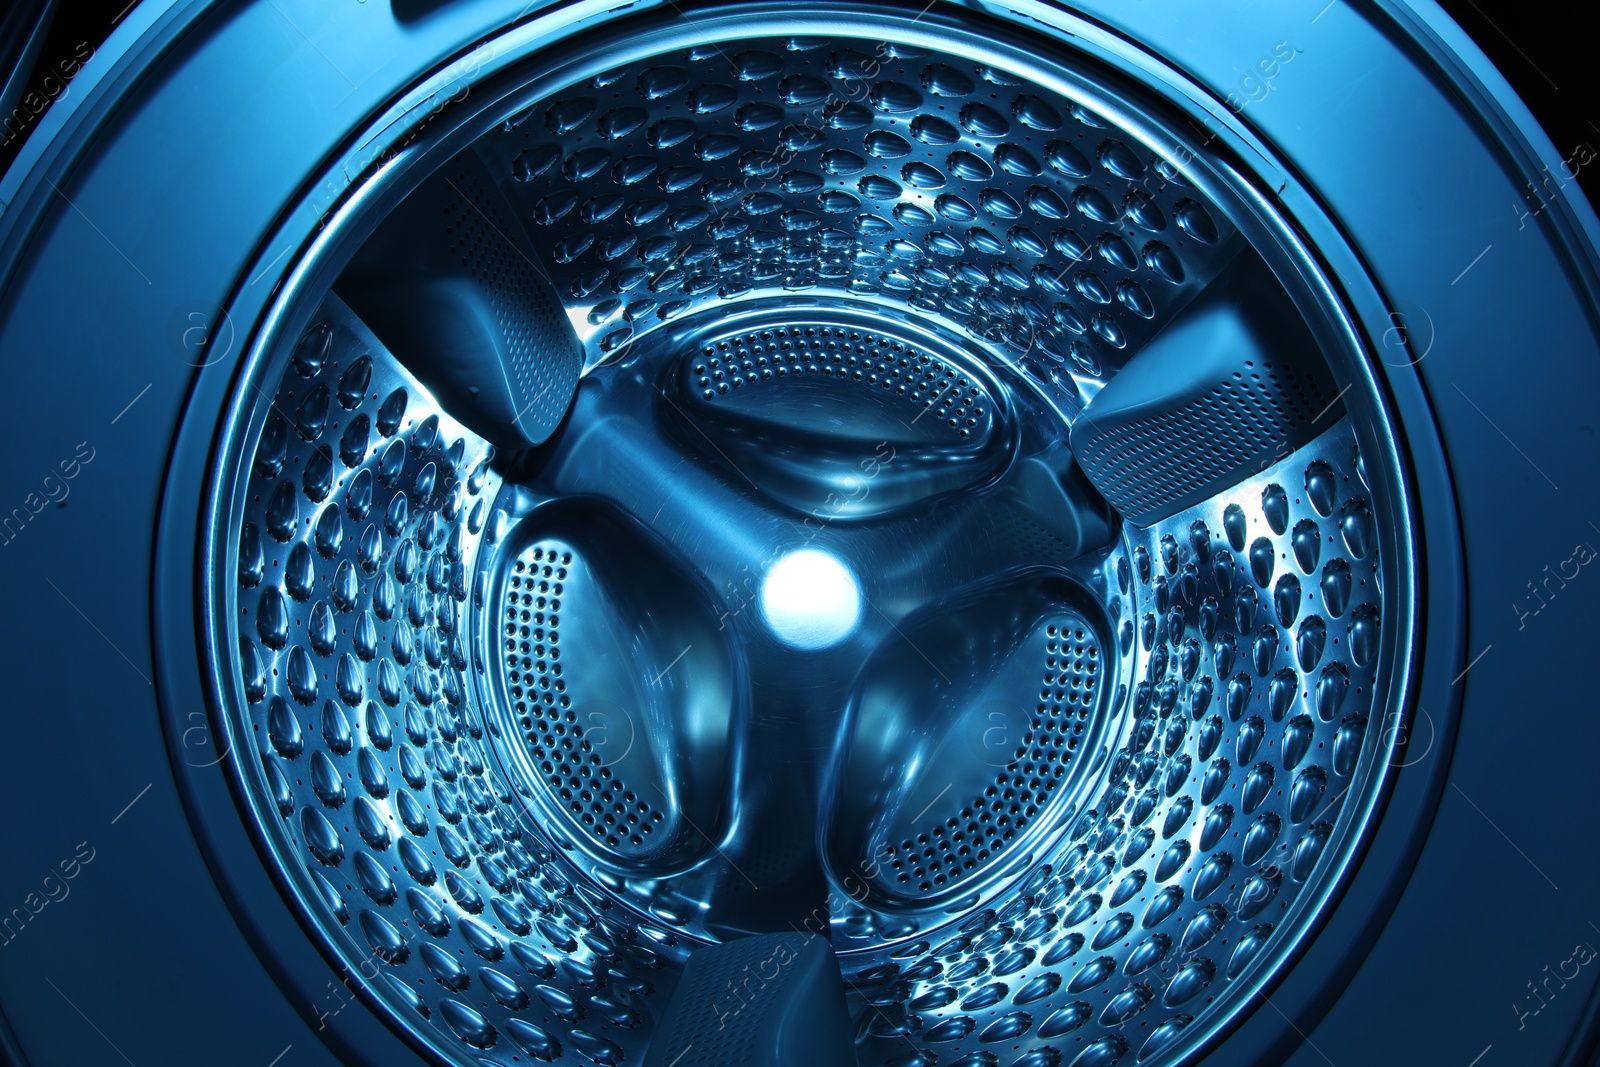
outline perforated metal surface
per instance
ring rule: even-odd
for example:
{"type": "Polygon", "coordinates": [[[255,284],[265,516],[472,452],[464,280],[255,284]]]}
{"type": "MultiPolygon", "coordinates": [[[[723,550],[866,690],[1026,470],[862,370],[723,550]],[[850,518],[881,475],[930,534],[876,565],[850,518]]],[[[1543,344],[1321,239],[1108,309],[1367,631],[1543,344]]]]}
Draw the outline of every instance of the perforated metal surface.
{"type": "Polygon", "coordinates": [[[486,195],[477,166],[458,165],[445,177],[456,196],[446,206],[443,222],[450,241],[450,255],[458,257],[487,295],[505,343],[506,371],[513,387],[514,414],[519,424],[534,430],[533,439],[542,440],[559,423],[570,399],[570,385],[580,356],[561,332],[567,330],[566,317],[542,265],[523,252],[507,235],[518,232],[518,226],[501,211],[496,197],[486,195]]]}
{"type": "MultiPolygon", "coordinates": [[[[639,1061],[690,941],[739,934],[763,907],[814,909],[846,967],[862,1065],[1159,1062],[1248,998],[1260,974],[1307,929],[1301,909],[1354,847],[1343,809],[1363,797],[1393,736],[1366,726],[1381,667],[1375,523],[1345,421],[1245,485],[1145,529],[1076,526],[1061,395],[1095,389],[1237,250],[1232,229],[1179,185],[1176,171],[1093,113],[975,62],[884,45],[871,79],[850,77],[853,47],[770,40],[662,56],[560,93],[478,146],[536,228],[572,319],[589,323],[590,369],[559,440],[501,487],[480,441],[465,432],[350,319],[331,309],[274,388],[253,462],[225,516],[240,548],[223,596],[236,729],[258,740],[262,769],[244,771],[254,818],[296,900],[350,974],[377,960],[371,998],[448,1059],[639,1061]],[[921,782],[881,876],[899,896],[854,892],[846,866],[819,862],[813,830],[840,723],[875,683],[909,709],[1006,707],[1025,727],[996,764],[980,742],[949,765],[993,783],[974,790],[921,782]],[[825,671],[774,640],[752,597],[760,569],[803,536],[855,567],[869,611],[825,671]],[[644,746],[615,759],[587,716],[625,682],[621,713],[644,746]],[[689,329],[703,305],[749,297],[755,310],[689,329]],[[1044,605],[1029,616],[1014,604],[1021,573],[1044,605]],[[890,671],[876,657],[900,638],[909,648],[890,671]],[[775,810],[805,832],[765,834],[775,810]],[[783,292],[837,290],[805,307],[783,292]],[[877,426],[909,427],[886,451],[877,426]],[[950,324],[991,346],[949,342],[950,324]]],[[[1198,407],[1175,430],[1208,440],[1219,420],[1198,407]]]]}
{"type": "MultiPolygon", "coordinates": [[[[1100,567],[1117,648],[1115,670],[1089,629],[1066,620],[1039,628],[1028,656],[1038,699],[1025,732],[983,796],[914,814],[930,830],[899,846],[892,877],[925,892],[1001,858],[1065,777],[1098,687],[1120,678],[1126,714],[1108,766],[1080,815],[1049,830],[1020,881],[949,919],[852,921],[852,902],[832,915],[865,1063],[989,1062],[985,1052],[1042,1063],[1155,1055],[1204,1013],[1250,993],[1255,968],[1297,927],[1296,900],[1341,840],[1341,806],[1386,738],[1367,726],[1379,650],[1376,528],[1347,421],[1316,442],[1235,491],[1126,538],[1100,567]]],[[[260,786],[292,875],[349,959],[382,961],[377,995],[451,1043],[550,1060],[569,1048],[596,1062],[624,1062],[649,1028],[632,1029],[660,1008],[651,969],[673,956],[674,936],[611,898],[623,885],[589,888],[525,822],[490,753],[498,742],[475,709],[458,638],[468,571],[487,532],[485,448],[462,432],[334,307],[297,348],[257,451],[238,555],[240,683],[262,754],[260,786]],[[365,447],[369,426],[389,443],[365,447]],[[395,490],[380,508],[377,486],[395,490]]],[[[559,538],[518,547],[494,612],[505,680],[526,706],[529,750],[548,759],[546,784],[599,843],[623,853],[629,803],[562,700],[561,623],[581,559],[559,538]]]]}
{"type": "Polygon", "coordinates": [[[647,1014],[658,945],[672,936],[647,924],[608,917],[609,900],[578,885],[545,842],[521,829],[514,793],[487,752],[494,744],[467,677],[462,611],[499,479],[488,469],[489,448],[445,415],[350,314],[330,298],[276,390],[245,490],[234,599],[239,656],[229,671],[241,690],[245,729],[261,759],[252,780],[285,875],[346,962],[347,982],[362,982],[407,1022],[466,1052],[494,1047],[513,1062],[557,1060],[569,1048],[598,1063],[621,1062],[629,1033],[647,1014]]]}
{"type": "Polygon", "coordinates": [[[910,347],[901,340],[841,326],[818,325],[788,328],[780,326],[750,334],[738,334],[706,345],[691,370],[702,397],[709,401],[738,388],[812,375],[844,385],[861,383],[887,390],[906,402],[918,422],[926,416],[930,426],[942,423],[962,439],[984,433],[993,418],[986,391],[948,363],[910,347]]]}
{"type": "Polygon", "coordinates": [[[623,725],[613,717],[581,722],[563,676],[560,641],[562,602],[573,576],[574,557],[570,546],[543,541],[524,548],[510,568],[501,614],[506,694],[523,730],[529,753],[551,791],[598,844],[627,852],[629,845],[642,846],[664,820],[663,813],[620,779],[599,749],[609,747],[612,760],[619,754],[611,734],[623,725]],[[603,741],[599,748],[585,735],[586,728],[598,726],[603,741]]]}
{"type": "MultiPolygon", "coordinates": [[[[997,857],[1046,807],[1066,775],[1098,701],[1101,668],[1099,644],[1079,619],[1063,625],[1046,625],[1036,643],[1043,645],[1044,663],[1037,705],[1029,710],[1026,725],[1013,753],[990,785],[977,795],[942,798],[912,818],[920,831],[883,848],[883,861],[907,893],[934,893],[997,857]]],[[[1010,724],[1003,715],[984,725],[1002,742],[1010,724]]]]}
{"type": "Polygon", "coordinates": [[[1234,230],[1187,189],[1176,170],[1084,106],[986,65],[893,43],[831,41],[793,37],[711,44],[610,71],[529,110],[511,132],[478,145],[498,180],[548,242],[562,299],[592,325],[591,360],[617,350],[638,331],[704,304],[754,292],[824,286],[892,296],[947,318],[1022,358],[1031,354],[1041,374],[1094,379],[1115,368],[1225,262],[1234,230]]]}
{"type": "Polygon", "coordinates": [[[1286,442],[1305,436],[1306,429],[1339,398],[1313,377],[1295,374],[1290,367],[1247,362],[1248,371],[1237,372],[1199,399],[1117,425],[1096,425],[1093,432],[1076,437],[1077,456],[1097,486],[1120,511],[1144,522],[1259,455],[1281,455],[1286,442]]]}
{"type": "Polygon", "coordinates": [[[1369,726],[1381,613],[1373,519],[1348,423],[1342,422],[1317,441],[1234,490],[1145,530],[1132,529],[1105,567],[1120,637],[1129,716],[1101,784],[1055,845],[1041,850],[1031,872],[968,918],[883,951],[844,955],[866,1063],[1038,1063],[1156,1061],[1196,1020],[1252,993],[1252,979],[1300,918],[1297,901],[1342,839],[1341,810],[1362,786],[1373,750],[1393,741],[1369,726]]]}

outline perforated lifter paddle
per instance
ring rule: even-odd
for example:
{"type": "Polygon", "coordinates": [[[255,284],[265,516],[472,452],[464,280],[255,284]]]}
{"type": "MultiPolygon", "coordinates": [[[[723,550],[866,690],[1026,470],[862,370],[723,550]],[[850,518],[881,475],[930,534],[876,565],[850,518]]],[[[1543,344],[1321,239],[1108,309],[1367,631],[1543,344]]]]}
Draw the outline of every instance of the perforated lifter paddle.
{"type": "Polygon", "coordinates": [[[514,212],[489,177],[481,161],[470,150],[458,156],[408,196],[385,221],[341,277],[336,290],[401,362],[429,388],[445,409],[470,428],[501,448],[525,448],[543,443],[560,424],[572,401],[582,363],[582,349],[539,255],[514,212]]]}

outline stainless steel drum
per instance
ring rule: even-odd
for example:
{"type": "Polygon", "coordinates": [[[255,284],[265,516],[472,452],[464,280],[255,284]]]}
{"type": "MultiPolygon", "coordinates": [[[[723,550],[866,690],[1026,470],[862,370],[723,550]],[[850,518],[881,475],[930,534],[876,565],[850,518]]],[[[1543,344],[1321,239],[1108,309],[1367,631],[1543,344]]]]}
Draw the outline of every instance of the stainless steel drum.
{"type": "MultiPolygon", "coordinates": [[[[298,1057],[490,1067],[538,1062],[659,1067],[854,1061],[862,1067],[1034,1067],[1309,1062],[1316,1023],[1360,1035],[1393,963],[1465,943],[1468,920],[1518,891],[1474,818],[1511,817],[1467,772],[1532,756],[1503,726],[1535,663],[1490,596],[1541,483],[1508,452],[1515,477],[1480,455],[1508,434],[1466,355],[1426,360],[1435,345],[1471,352],[1463,323],[1509,321],[1553,360],[1593,353],[1588,230],[1552,210],[1548,245],[1494,243],[1529,265],[1515,315],[1466,290],[1453,239],[1406,221],[1429,206],[1413,177],[1374,176],[1377,135],[1330,132],[1326,151],[1264,98],[1232,102],[1189,45],[1095,9],[736,4],[691,9],[373,2],[361,13],[249,4],[238,18],[141,6],[144,33],[194,43],[195,81],[127,78],[163,119],[212,106],[192,85],[234,83],[221,41],[268,24],[325,45],[302,128],[229,129],[237,205],[217,192],[211,244],[147,232],[123,257],[165,300],[172,279],[213,278],[159,313],[171,371],[109,421],[159,419],[159,445],[105,446],[91,472],[147,461],[117,492],[35,519],[39,573],[63,582],[52,552],[150,570],[148,592],[106,580],[79,611],[144,679],[124,725],[166,743],[150,808],[185,826],[171,892],[120,879],[150,921],[193,899],[185,950],[106,952],[195,982],[172,1001],[247,1004],[298,1057]],[[183,952],[214,951],[226,990],[183,952]],[[363,45],[357,17],[389,28],[363,45]]],[[[22,267],[69,231],[26,230],[48,191],[8,176],[0,240],[7,353],[45,330],[22,267]]],[[[1267,81],[1318,75],[1313,52],[1278,34],[1245,50],[1267,81]]],[[[1407,87],[1428,30],[1395,9],[1382,76],[1407,87]]],[[[1303,38],[1369,45],[1369,23],[1339,6],[1305,12],[1303,38]]],[[[114,792],[140,746],[110,733],[75,742],[114,792]]],[[[109,653],[81,681],[52,669],[60,690],[124,700],[109,653]]],[[[1582,806],[1552,799],[1535,823],[1557,836],[1582,823],[1582,806]]],[[[235,1049],[220,1014],[207,1010],[187,1046],[235,1049]]],[[[111,292],[60,270],[53,308],[111,292]]],[[[1462,170],[1459,197],[1510,172],[1486,155],[1462,170]]],[[[1503,362],[1511,342],[1483,335],[1481,361],[1508,390],[1503,362]]],[[[161,192],[103,181],[122,211],[161,192]]],[[[1521,456],[1554,487],[1594,479],[1521,456]]],[[[17,1024],[44,1064],[63,1037],[17,1024]]],[[[85,171],[82,208],[120,221],[85,171]]],[[[1565,931],[1571,896],[1529,925],[1565,931]]],[[[279,85],[284,72],[265,60],[240,85],[279,85]]],[[[1236,33],[1254,17],[1232,9],[1208,34],[1236,33]]],[[[157,314],[129,288],[126,321],[157,314]]],[[[1580,714],[1556,680],[1543,702],[1580,714]]],[[[1545,504],[1576,516],[1582,491],[1545,504]]]]}
{"type": "Polygon", "coordinates": [[[212,644],[230,732],[259,758],[239,765],[245,802],[310,923],[348,968],[381,960],[371,995],[440,1056],[635,1061],[645,1052],[684,956],[703,942],[798,929],[828,936],[843,968],[862,1064],[1178,1062],[1227,1022],[1294,950],[1362,843],[1397,735],[1380,727],[1405,676],[1413,580],[1401,468],[1360,353],[1307,258],[1245,235],[1268,225],[1158,117],[1095,83],[1091,70],[905,19],[839,16],[799,38],[755,19],[738,38],[714,22],[573,56],[429,180],[385,223],[319,304],[298,337],[269,333],[237,398],[213,516],[212,644]],[[524,406],[555,401],[555,415],[522,441],[478,412],[498,378],[440,355],[468,343],[418,315],[448,301],[505,338],[503,365],[531,364],[524,406]],[[572,344],[583,352],[576,382],[544,373],[572,344]],[[431,239],[448,245],[437,276],[415,268],[431,239]],[[515,299],[520,286],[548,289],[548,306],[515,299]]]}

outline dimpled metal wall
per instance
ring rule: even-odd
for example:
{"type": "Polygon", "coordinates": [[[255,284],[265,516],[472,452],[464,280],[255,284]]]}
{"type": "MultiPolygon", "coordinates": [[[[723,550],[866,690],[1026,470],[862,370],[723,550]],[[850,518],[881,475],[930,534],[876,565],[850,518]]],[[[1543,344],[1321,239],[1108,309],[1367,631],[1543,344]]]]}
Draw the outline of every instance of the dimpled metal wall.
{"type": "MultiPolygon", "coordinates": [[[[680,870],[715,860],[741,734],[741,650],[711,635],[681,673],[723,709],[686,763],[710,784],[673,805],[642,750],[616,756],[580,715],[586,679],[570,633],[585,620],[628,617],[587,584],[590,570],[656,547],[583,501],[531,513],[490,466],[492,448],[450,417],[350,312],[331,297],[260,395],[230,508],[226,584],[228,716],[261,757],[244,778],[261,837],[312,928],[372,1001],[452,1063],[640,1062],[685,955],[708,927],[654,894],[680,870]]],[[[1237,487],[1078,558],[1070,594],[1039,584],[996,584],[989,601],[1035,598],[1043,606],[983,653],[997,678],[1014,669],[1001,757],[980,768],[989,783],[862,836],[861,793],[833,795],[820,843],[832,884],[825,909],[866,1065],[1101,1065],[1171,1061],[1252,993],[1304,931],[1329,880],[1360,843],[1348,798],[1370,794],[1391,737],[1369,726],[1381,657],[1377,522],[1348,418],[1237,487]]],[[[929,495],[976,493],[1023,442],[1068,432],[1065,420],[1242,247],[1230,224],[1137,139],[1076,103],[987,65],[892,44],[763,38],[665,54],[558,92],[476,146],[526,219],[587,346],[593,381],[635,359],[666,368],[655,392],[691,415],[726,462],[788,375],[928,418],[929,495]],[[656,354],[649,341],[714,306],[801,290],[828,295],[787,323],[688,330],[684,348],[656,354]],[[974,341],[983,373],[909,329],[921,314],[974,341]],[[904,318],[864,331],[856,301],[899,305],[904,318]]],[[[1023,510],[991,510],[987,533],[1043,564],[1079,555],[1023,510]]],[[[886,653],[866,661],[857,693],[919,691],[886,653]]],[[[776,468],[755,475],[772,497],[815,510],[809,487],[776,468]]],[[[662,582],[687,563],[661,549],[662,582]]],[[[681,622],[713,635],[715,615],[681,622]]]]}

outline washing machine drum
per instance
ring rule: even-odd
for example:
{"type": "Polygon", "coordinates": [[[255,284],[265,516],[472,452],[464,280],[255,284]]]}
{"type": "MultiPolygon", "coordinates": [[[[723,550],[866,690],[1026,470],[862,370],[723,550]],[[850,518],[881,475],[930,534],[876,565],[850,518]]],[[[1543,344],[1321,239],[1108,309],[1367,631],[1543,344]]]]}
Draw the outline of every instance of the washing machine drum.
{"type": "MultiPolygon", "coordinates": [[[[1538,962],[1572,958],[1561,890],[1596,861],[1543,843],[1582,824],[1581,807],[1524,806],[1546,735],[1592,732],[1555,678],[1526,670],[1585,631],[1534,616],[1582,610],[1583,510],[1595,476],[1557,442],[1600,394],[1574,383],[1540,416],[1521,397],[1563,375],[1594,380],[1593,215],[1569,201],[1462,234],[1461,213],[1537,159],[1536,129],[1484,135],[1449,95],[1475,85],[1477,114],[1511,113],[1413,12],[1368,21],[1343,8],[1225,42],[1214,26],[1180,43],[1143,14],[854,7],[500,11],[497,4],[249,7],[232,17],[146,2],[113,62],[145,79],[103,83],[9,174],[7,368],[19,383],[12,455],[86,443],[39,491],[77,479],[70,509],[21,507],[5,527],[14,588],[49,582],[9,644],[18,693],[8,789],[53,796],[15,851],[32,857],[87,835],[136,886],[81,858],[71,879],[94,903],[17,911],[5,951],[73,954],[80,935],[29,932],[50,921],[112,927],[128,942],[50,993],[0,983],[16,1052],[44,1065],[151,1034],[131,975],[215,974],[161,995],[278,1025],[288,1054],[366,1062],[946,1066],[1308,1062],[1363,1045],[1373,1008],[1408,973],[1362,963],[1461,942],[1430,980],[1460,999],[1474,969],[1523,950],[1469,954],[1513,888],[1554,901],[1527,914],[1538,962]],[[1408,198],[1408,167],[1364,133],[1399,86],[1416,95],[1408,134],[1464,146],[1462,181],[1408,198]],[[1320,45],[1378,63],[1382,93],[1309,120],[1320,45]],[[1557,570],[1469,570],[1464,561],[1531,538],[1551,526],[1557,570]],[[153,154],[185,113],[216,115],[202,159],[153,154]],[[155,953],[162,915],[190,911],[185,949],[155,953]],[[70,1004],[101,1037],[36,1024],[70,1004]],[[51,314],[62,358],[26,354],[51,314]],[[1508,617],[1493,597],[1532,578],[1508,617]]],[[[1507,978],[1520,1032],[1549,1010],[1548,1047],[1580,1056],[1587,982],[1562,973],[1564,996],[1538,1006],[1507,978]]],[[[233,1049],[242,1037],[207,1023],[179,1040],[233,1049]]],[[[1489,1024],[1461,1039],[1462,1063],[1499,1038],[1489,1024]]]]}

